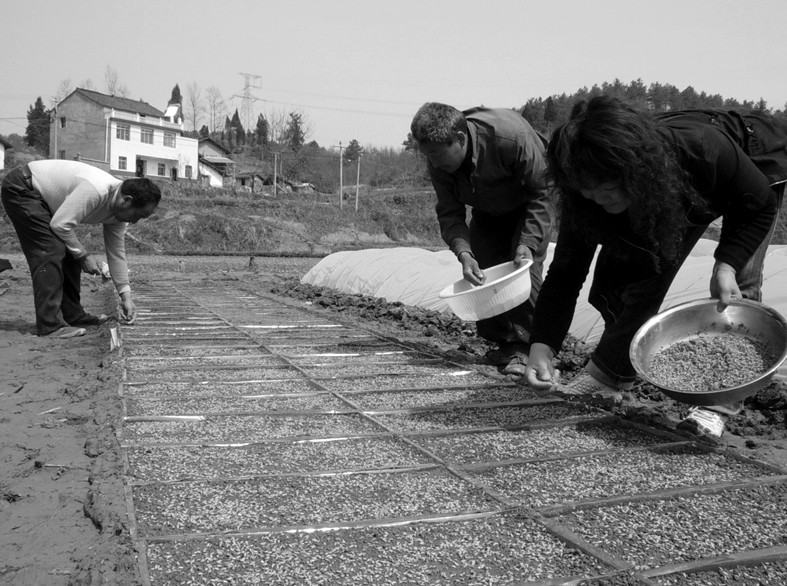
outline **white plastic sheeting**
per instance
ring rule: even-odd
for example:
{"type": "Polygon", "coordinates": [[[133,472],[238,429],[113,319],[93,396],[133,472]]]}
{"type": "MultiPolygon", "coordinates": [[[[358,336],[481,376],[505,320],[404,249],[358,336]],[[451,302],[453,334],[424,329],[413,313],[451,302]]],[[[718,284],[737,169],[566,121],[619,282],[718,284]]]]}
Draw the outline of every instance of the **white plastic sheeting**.
{"type": "Polygon", "coordinates": [[[398,302],[437,311],[449,311],[446,302],[438,297],[439,292],[448,285],[462,278],[461,265],[450,250],[434,252],[418,248],[387,248],[340,252],[329,255],[316,264],[300,281],[305,284],[326,287],[350,294],[358,294],[382,298],[390,302],[398,302]]]}
{"type": "MultiPolygon", "coordinates": [[[[324,258],[301,279],[302,283],[331,288],[345,293],[372,296],[437,311],[450,311],[445,301],[438,297],[439,292],[448,285],[461,278],[461,265],[449,250],[433,252],[417,248],[388,248],[335,253],[324,258]]],[[[714,260],[712,255],[717,242],[703,239],[699,242],[681,268],[666,297],[662,309],[690,300],[709,297],[708,283],[714,260]]],[[[765,263],[763,291],[763,301],[787,317],[787,245],[776,245],[770,247],[765,263]]],[[[590,342],[597,341],[603,329],[603,323],[598,313],[587,301],[591,280],[590,275],[580,294],[570,333],[578,339],[590,342]]],[[[551,244],[545,264],[545,275],[555,247],[551,244]]]]}

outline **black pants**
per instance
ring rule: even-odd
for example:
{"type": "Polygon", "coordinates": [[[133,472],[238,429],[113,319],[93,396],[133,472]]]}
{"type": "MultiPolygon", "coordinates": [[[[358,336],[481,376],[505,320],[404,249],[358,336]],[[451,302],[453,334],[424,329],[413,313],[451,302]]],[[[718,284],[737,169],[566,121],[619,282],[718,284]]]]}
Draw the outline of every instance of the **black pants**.
{"type": "Polygon", "coordinates": [[[67,252],[63,242],[55,236],[50,227],[52,212],[38,191],[33,187],[29,169],[26,165],[10,172],[3,180],[0,195],[4,208],[14,227],[30,270],[33,287],[37,335],[45,335],[57,330],[82,317],[85,313],[80,301],[81,264],[67,252]]]}
{"type": "MultiPolygon", "coordinates": [[[[519,209],[503,216],[494,216],[474,209],[469,226],[471,248],[481,270],[512,260],[516,249],[524,220],[524,210],[519,209]]],[[[537,250],[533,251],[533,263],[530,268],[531,289],[530,298],[518,306],[502,314],[476,322],[477,334],[487,340],[497,343],[528,343],[535,305],[543,280],[543,266],[548,248],[549,240],[545,239],[537,250]]]]}

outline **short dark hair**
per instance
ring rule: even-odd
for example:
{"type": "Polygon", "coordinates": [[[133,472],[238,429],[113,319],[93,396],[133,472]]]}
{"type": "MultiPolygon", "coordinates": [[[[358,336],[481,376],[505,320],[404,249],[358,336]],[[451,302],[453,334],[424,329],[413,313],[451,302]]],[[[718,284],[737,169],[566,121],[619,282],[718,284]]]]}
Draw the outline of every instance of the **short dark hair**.
{"type": "Polygon", "coordinates": [[[411,134],[418,144],[433,143],[450,145],[454,142],[455,134],[460,131],[467,133],[467,121],[463,113],[455,107],[445,104],[434,102],[426,102],[416,113],[411,123],[411,134]]]}
{"type": "Polygon", "coordinates": [[[161,196],[161,192],[158,186],[151,180],[147,178],[132,178],[123,181],[121,187],[121,194],[131,196],[132,198],[132,207],[137,208],[142,208],[151,203],[156,205],[160,202],[161,196]]]}

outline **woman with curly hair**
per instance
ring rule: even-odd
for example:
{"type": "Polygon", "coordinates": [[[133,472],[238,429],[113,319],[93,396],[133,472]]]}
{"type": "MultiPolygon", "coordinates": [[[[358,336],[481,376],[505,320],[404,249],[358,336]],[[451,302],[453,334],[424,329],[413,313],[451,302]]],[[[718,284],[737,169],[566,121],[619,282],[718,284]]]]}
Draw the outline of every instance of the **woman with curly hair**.
{"type": "MultiPolygon", "coordinates": [[[[654,117],[613,98],[602,96],[575,104],[568,122],[554,132],[547,151],[548,172],[560,196],[559,231],[555,252],[536,304],[526,379],[535,390],[549,390],[568,398],[620,403],[623,390],[631,389],[636,374],[629,358],[629,345],[639,327],[659,310],[677,272],[710,223],[720,216],[723,222],[710,281],[710,296],[718,300],[718,311],[723,311],[734,296],[761,301],[763,260],[775,226],[787,178],[787,133],[765,115],[743,115],[722,110],[684,111],[654,117]],[[605,330],[583,371],[566,384],[558,384],[552,361],[568,331],[580,292],[600,245],[588,301],[602,314],[605,330]]],[[[739,412],[742,404],[694,409],[680,426],[702,435],[721,436],[728,416],[739,412]]]]}

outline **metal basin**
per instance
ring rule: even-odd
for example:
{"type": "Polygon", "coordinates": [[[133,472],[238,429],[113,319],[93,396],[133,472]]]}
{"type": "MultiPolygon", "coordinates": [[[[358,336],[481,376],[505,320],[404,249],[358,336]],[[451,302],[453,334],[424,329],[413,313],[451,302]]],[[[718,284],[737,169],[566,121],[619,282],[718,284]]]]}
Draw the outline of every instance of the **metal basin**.
{"type": "Polygon", "coordinates": [[[707,406],[735,402],[755,394],[767,385],[787,355],[787,320],[775,310],[764,304],[748,300],[733,300],[723,313],[716,312],[717,301],[711,298],[687,302],[670,308],[649,319],[635,334],[630,347],[630,358],[637,373],[645,381],[657,387],[667,395],[677,400],[694,405],[707,406]],[[714,333],[743,336],[763,344],[775,360],[771,366],[755,378],[733,387],[699,391],[686,388],[670,388],[651,379],[651,363],[654,356],[673,344],[695,337],[704,333],[714,333]]]}

